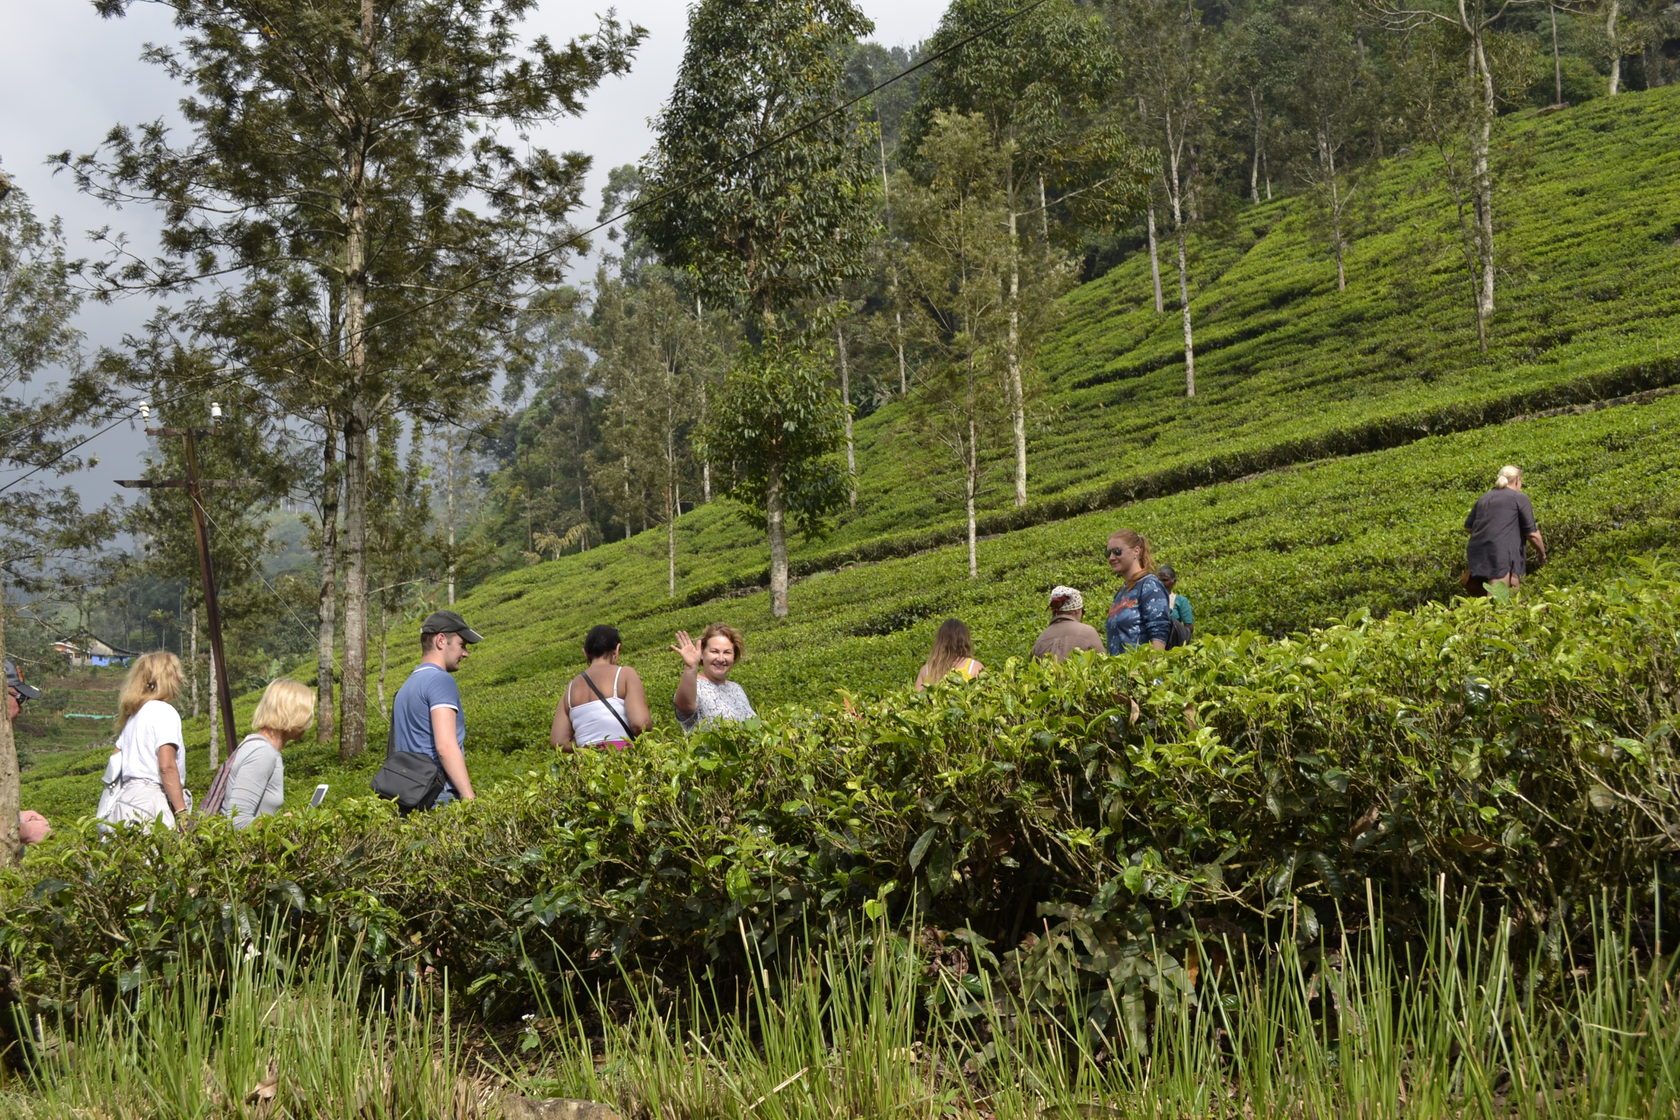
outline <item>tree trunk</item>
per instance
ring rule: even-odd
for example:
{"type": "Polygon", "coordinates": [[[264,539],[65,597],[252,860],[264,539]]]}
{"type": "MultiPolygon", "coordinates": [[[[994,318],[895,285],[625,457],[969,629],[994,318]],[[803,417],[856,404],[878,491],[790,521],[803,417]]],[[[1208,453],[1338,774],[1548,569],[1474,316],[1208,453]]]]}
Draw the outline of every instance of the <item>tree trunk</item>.
{"type": "Polygon", "coordinates": [[[1040,171],[1037,175],[1037,181],[1039,201],[1039,211],[1041,219],[1041,237],[1048,244],[1050,233],[1048,219],[1048,205],[1046,184],[1044,174],[1040,171]]]}
{"type": "Polygon", "coordinates": [[[968,427],[968,441],[965,462],[965,500],[967,553],[969,577],[972,581],[978,579],[977,554],[977,529],[976,498],[978,486],[979,466],[977,451],[977,427],[974,412],[976,406],[971,393],[968,427]]]}
{"type": "Polygon", "coordinates": [[[897,301],[897,274],[895,265],[893,280],[894,309],[896,334],[895,341],[895,348],[900,380],[901,397],[908,397],[908,384],[905,339],[902,310],[897,301]]]}
{"type": "Polygon", "coordinates": [[[456,524],[455,515],[456,493],[455,451],[453,439],[446,439],[446,503],[448,559],[446,573],[446,603],[453,608],[456,601],[456,524]]]}
{"type": "Polygon", "coordinates": [[[1181,138],[1175,137],[1169,116],[1167,127],[1168,178],[1166,184],[1175,234],[1181,303],[1187,397],[1195,396],[1193,331],[1189,292],[1185,221],[1183,207],[1183,185],[1180,176],[1180,165],[1181,138]]]}
{"type": "Polygon", "coordinates": [[[1495,288],[1493,189],[1490,164],[1491,132],[1496,111],[1494,82],[1485,53],[1482,31],[1478,27],[1472,34],[1472,71],[1482,87],[1479,117],[1471,131],[1472,184],[1475,219],[1475,235],[1480,275],[1477,309],[1479,328],[1482,333],[1482,351],[1486,350],[1486,329],[1495,308],[1494,294],[1495,288]]]}
{"type": "Polygon", "coordinates": [[[1186,238],[1183,225],[1179,223],[1176,234],[1178,271],[1180,284],[1186,384],[1186,397],[1195,397],[1194,351],[1192,317],[1188,285],[1186,238]]]}
{"type": "Polygon", "coordinates": [[[674,494],[670,504],[670,510],[667,521],[667,557],[668,579],[668,597],[675,598],[676,591],[677,511],[680,506],[680,495],[674,494]]]}
{"type": "Polygon", "coordinates": [[[1146,208],[1146,221],[1148,248],[1153,289],[1154,309],[1157,314],[1164,314],[1164,295],[1159,260],[1157,230],[1152,201],[1146,208]]]}
{"type": "Polygon", "coordinates": [[[1345,291],[1346,283],[1342,229],[1342,204],[1335,161],[1335,146],[1331,143],[1327,132],[1321,128],[1317,136],[1321,167],[1328,184],[1330,200],[1329,204],[1332,232],[1332,245],[1335,259],[1338,291],[1345,291]]]}
{"type": "Polygon", "coordinates": [[[216,688],[217,676],[217,665],[214,642],[209,653],[209,676],[210,684],[209,725],[210,733],[208,749],[208,772],[213,776],[219,766],[218,757],[218,744],[222,742],[223,730],[221,726],[221,705],[216,688]]]}
{"type": "Polygon", "coordinates": [[[665,450],[667,465],[666,494],[667,552],[668,597],[674,598],[676,593],[676,522],[680,513],[680,484],[677,464],[678,460],[676,444],[676,419],[668,413],[665,419],[665,450]]]}
{"type": "MultiPolygon", "coordinates": [[[[710,503],[712,494],[711,465],[708,457],[701,461],[701,468],[702,503],[710,503]]],[[[703,428],[707,420],[707,386],[705,376],[700,376],[698,383],[699,410],[695,421],[703,428]]],[[[703,304],[700,296],[696,294],[695,299],[697,323],[703,331],[703,304]]]]}
{"type": "Polygon", "coordinates": [[[200,702],[198,648],[198,611],[196,605],[190,613],[190,655],[187,663],[190,692],[191,718],[196,719],[201,715],[200,702]]]}
{"type": "Polygon", "coordinates": [[[785,528],[785,498],[782,465],[778,459],[770,464],[766,495],[767,528],[771,555],[770,571],[771,615],[776,618],[786,618],[789,612],[788,599],[788,555],[785,528]]]}
{"type": "Polygon", "coordinates": [[[1550,19],[1551,40],[1554,65],[1555,106],[1560,107],[1564,106],[1561,72],[1561,64],[1555,3],[1550,3],[1548,7],[1550,19]]]}
{"type": "Polygon", "coordinates": [[[1619,0],[1610,0],[1607,6],[1606,33],[1610,51],[1610,62],[1608,82],[1608,95],[1612,97],[1618,95],[1621,82],[1621,72],[1622,50],[1617,38],[1616,26],[1619,14],[1619,0]]]}
{"type": "Polygon", "coordinates": [[[1251,204],[1259,205],[1260,193],[1259,187],[1261,158],[1261,115],[1256,91],[1249,89],[1249,96],[1253,129],[1251,166],[1250,173],[1250,188],[1251,204]]]}
{"type": "Polygon", "coordinates": [[[1019,290],[1020,265],[1017,218],[1012,182],[1008,200],[1009,268],[1008,321],[1006,355],[1008,383],[1007,389],[1015,454],[1015,505],[1020,508],[1027,503],[1027,455],[1025,425],[1024,383],[1020,347],[1020,313],[1019,290]]]}
{"type": "Polygon", "coordinates": [[[345,545],[344,635],[341,761],[349,762],[361,754],[366,746],[366,675],[368,607],[367,554],[367,502],[369,483],[369,436],[359,402],[351,406],[344,431],[345,493],[344,541],[345,545]]]}
{"type": "Polygon", "coordinates": [[[317,743],[330,743],[336,732],[334,674],[338,598],[337,589],[338,567],[338,525],[340,481],[337,459],[338,433],[330,413],[323,427],[323,490],[321,506],[321,543],[320,556],[321,580],[318,597],[317,666],[317,743]]]}
{"type": "Polygon", "coordinates": [[[855,509],[857,501],[857,475],[852,408],[850,398],[849,371],[849,358],[843,325],[837,322],[836,327],[838,361],[840,377],[840,389],[844,413],[844,432],[848,478],[848,504],[855,509]]]}
{"type": "MultiPolygon", "coordinates": [[[[347,762],[359,756],[366,747],[366,672],[368,611],[367,554],[370,430],[372,426],[367,397],[371,394],[367,342],[368,250],[367,151],[373,140],[358,117],[347,142],[347,172],[344,190],[345,235],[344,248],[346,362],[349,381],[344,423],[345,509],[344,541],[346,565],[341,760],[347,762]]],[[[364,86],[372,80],[377,27],[375,0],[360,0],[360,32],[362,49],[356,61],[359,83],[364,86]]]]}
{"type": "MultiPolygon", "coordinates": [[[[20,768],[13,726],[10,718],[0,719],[0,868],[10,867],[16,859],[20,845],[20,768]]],[[[0,581],[0,660],[5,656],[4,605],[3,581],[0,581]]]]}
{"type": "Polygon", "coordinates": [[[382,594],[379,612],[379,668],[377,678],[377,706],[382,716],[389,717],[385,692],[388,670],[388,611],[382,594]]]}

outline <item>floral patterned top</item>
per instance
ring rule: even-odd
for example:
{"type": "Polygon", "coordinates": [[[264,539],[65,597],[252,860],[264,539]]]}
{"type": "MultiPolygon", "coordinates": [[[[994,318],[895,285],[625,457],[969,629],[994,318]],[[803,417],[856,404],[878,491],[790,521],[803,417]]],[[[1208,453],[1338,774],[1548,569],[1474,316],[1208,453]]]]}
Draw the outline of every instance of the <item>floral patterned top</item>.
{"type": "Polygon", "coordinates": [[[718,721],[743,721],[757,717],[756,713],[741,686],[732,681],[718,683],[703,675],[696,678],[696,706],[693,714],[685,718],[679,710],[677,720],[686,733],[718,721]]]}

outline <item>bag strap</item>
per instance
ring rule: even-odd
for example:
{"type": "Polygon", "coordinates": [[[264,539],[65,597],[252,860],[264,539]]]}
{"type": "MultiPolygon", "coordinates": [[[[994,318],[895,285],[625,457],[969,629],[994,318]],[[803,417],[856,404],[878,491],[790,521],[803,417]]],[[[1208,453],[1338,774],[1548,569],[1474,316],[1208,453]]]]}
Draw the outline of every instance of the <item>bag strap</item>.
{"type": "Polygon", "coordinates": [[[616,709],[612,708],[607,698],[593,681],[586,672],[579,675],[625,730],[627,738],[634,740],[634,734],[621,713],[616,709]]]}
{"type": "Polygon", "coordinates": [[[231,779],[231,770],[236,757],[249,736],[238,742],[218,770],[211,783],[200,806],[200,811],[205,814],[212,815],[220,811],[231,779]]]}

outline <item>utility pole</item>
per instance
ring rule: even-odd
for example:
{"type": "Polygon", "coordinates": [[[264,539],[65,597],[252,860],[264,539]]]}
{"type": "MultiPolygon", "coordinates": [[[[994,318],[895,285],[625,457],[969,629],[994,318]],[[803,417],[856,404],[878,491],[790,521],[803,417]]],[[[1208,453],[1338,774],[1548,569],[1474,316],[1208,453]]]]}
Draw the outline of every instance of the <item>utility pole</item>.
{"type": "MultiPolygon", "coordinates": [[[[254,485],[254,479],[206,480],[199,478],[196,442],[197,436],[213,434],[210,429],[146,427],[147,435],[183,438],[188,478],[164,480],[117,480],[119,486],[142,489],[173,488],[186,490],[192,507],[198,556],[211,650],[215,702],[218,706],[227,756],[231,755],[237,742],[223,646],[223,637],[201,487],[254,485]]],[[[216,744],[212,735],[210,746],[210,769],[213,773],[218,765],[216,744]]],[[[221,419],[221,405],[212,402],[211,415],[213,420],[221,419]]],[[[142,418],[149,418],[149,406],[141,404],[142,418]]]]}

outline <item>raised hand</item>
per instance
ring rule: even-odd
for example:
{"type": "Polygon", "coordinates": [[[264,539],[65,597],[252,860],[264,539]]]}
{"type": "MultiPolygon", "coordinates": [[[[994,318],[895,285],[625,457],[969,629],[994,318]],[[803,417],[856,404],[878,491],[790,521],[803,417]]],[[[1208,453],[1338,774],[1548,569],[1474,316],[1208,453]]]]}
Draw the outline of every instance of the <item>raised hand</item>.
{"type": "Polygon", "coordinates": [[[676,643],[669,647],[681,656],[687,668],[693,670],[697,670],[701,660],[702,652],[701,648],[690,636],[686,631],[677,631],[676,636],[676,643]]]}

